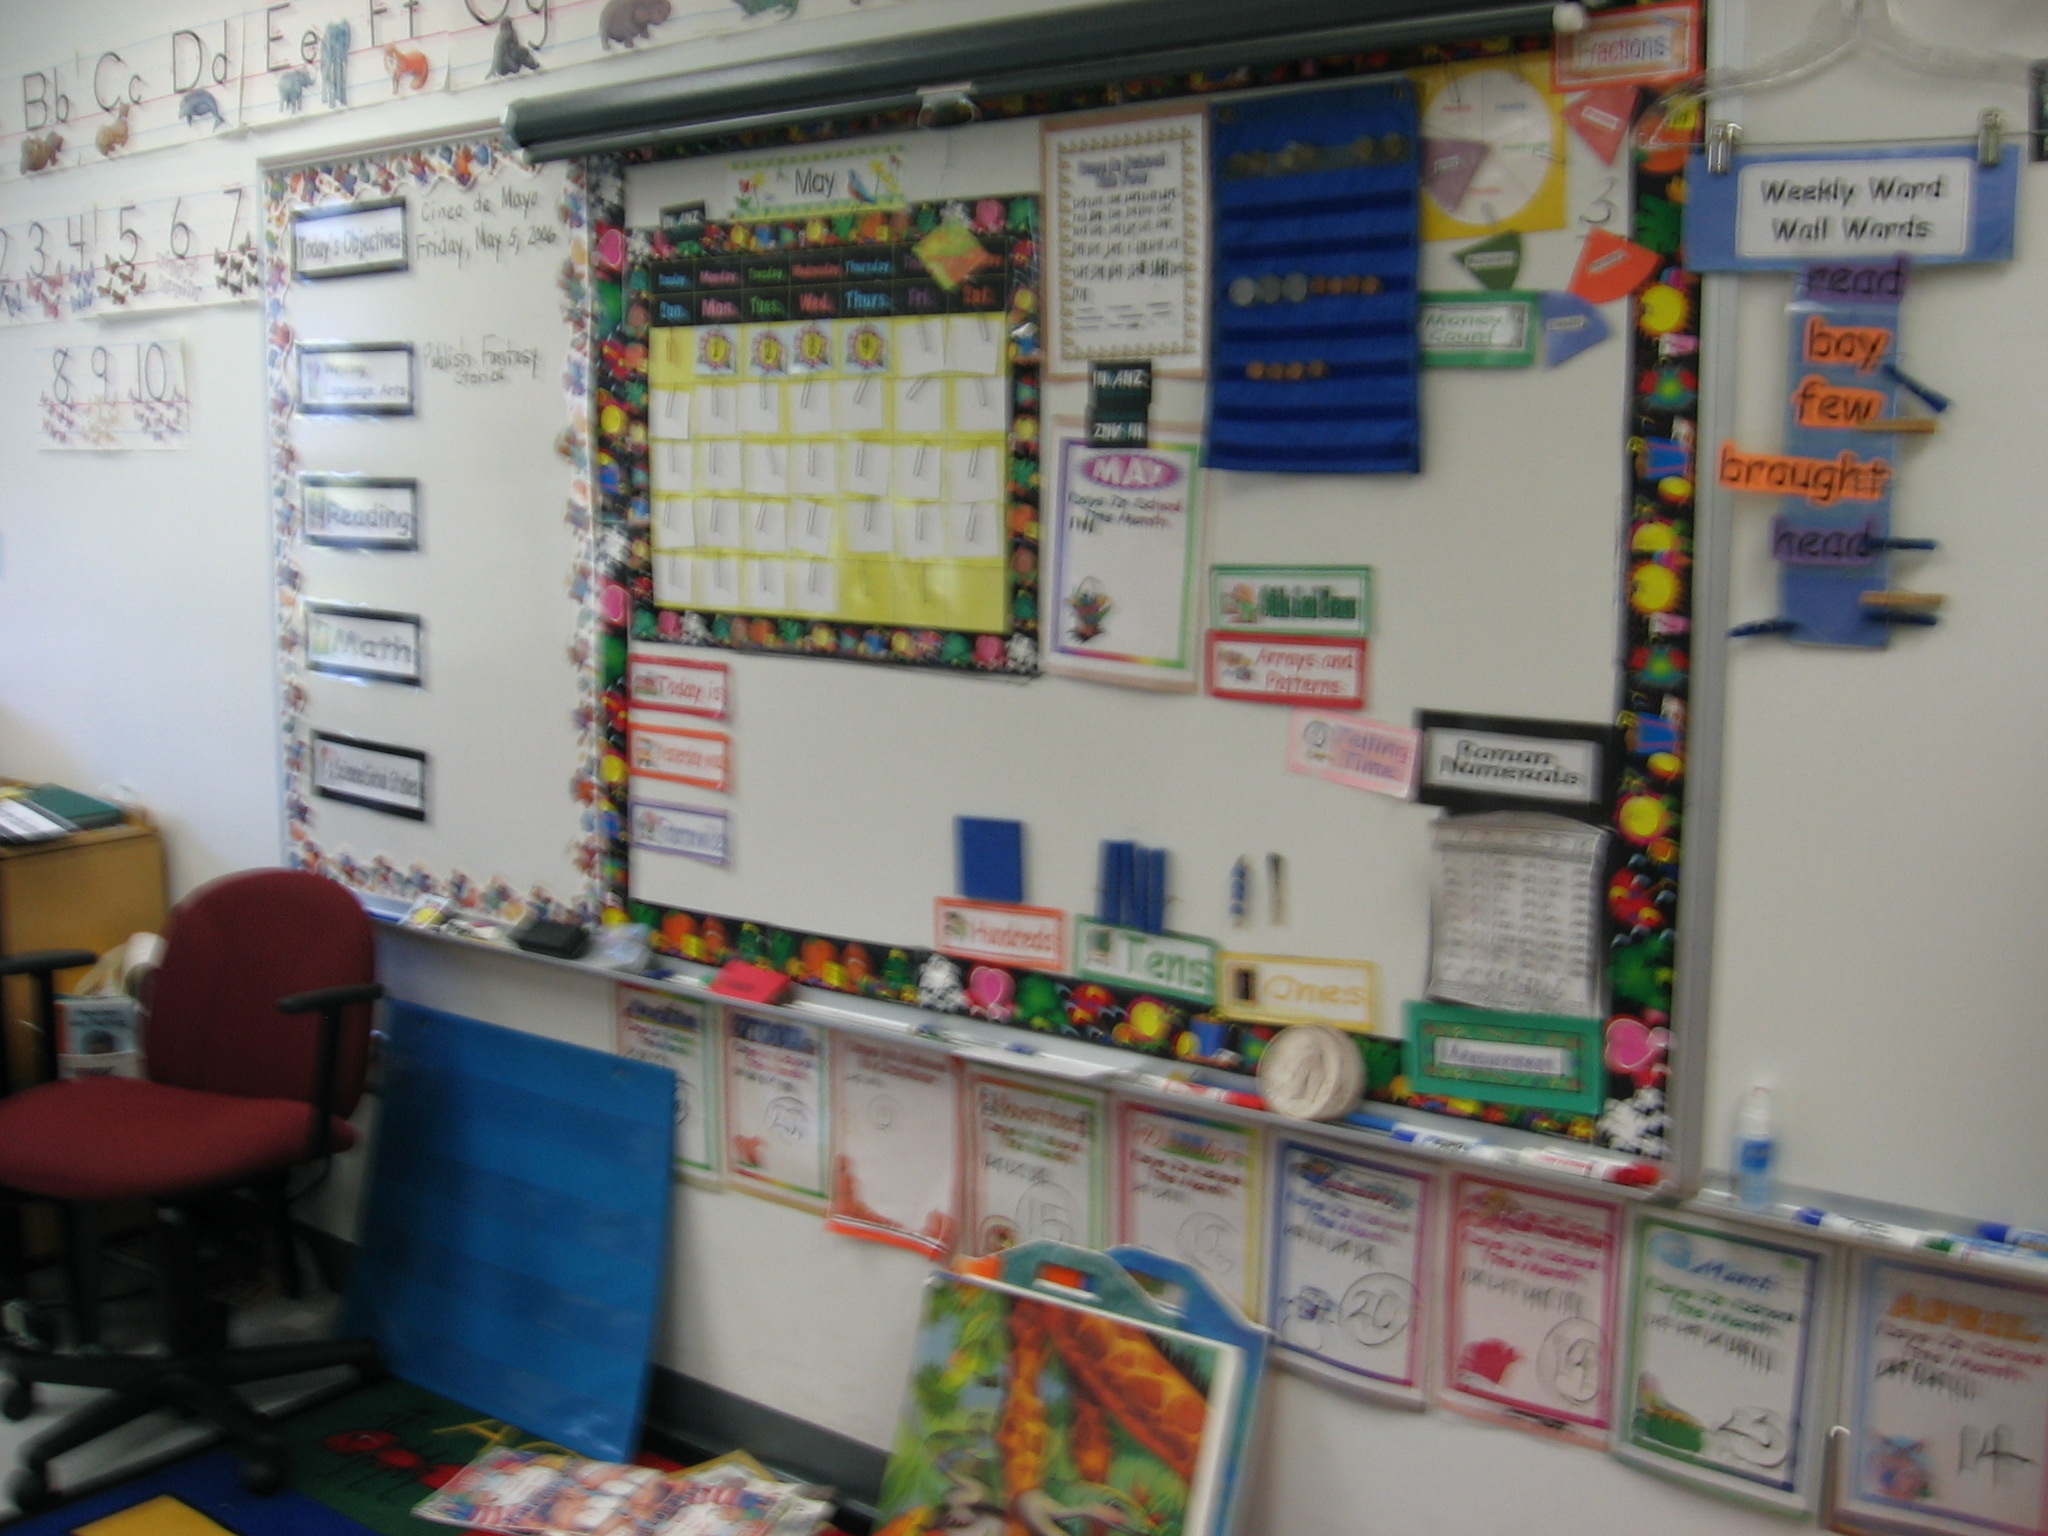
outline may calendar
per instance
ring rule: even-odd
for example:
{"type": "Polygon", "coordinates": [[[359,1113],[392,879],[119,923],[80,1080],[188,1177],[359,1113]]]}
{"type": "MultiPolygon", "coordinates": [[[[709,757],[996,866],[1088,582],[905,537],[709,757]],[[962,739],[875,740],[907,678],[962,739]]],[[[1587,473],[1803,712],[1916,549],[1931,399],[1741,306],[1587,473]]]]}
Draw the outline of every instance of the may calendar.
{"type": "Polygon", "coordinates": [[[635,626],[651,639],[1010,671],[1036,671],[1036,199],[1016,198],[912,205],[904,210],[782,224],[715,225],[647,263],[648,347],[649,615],[635,626]]]}

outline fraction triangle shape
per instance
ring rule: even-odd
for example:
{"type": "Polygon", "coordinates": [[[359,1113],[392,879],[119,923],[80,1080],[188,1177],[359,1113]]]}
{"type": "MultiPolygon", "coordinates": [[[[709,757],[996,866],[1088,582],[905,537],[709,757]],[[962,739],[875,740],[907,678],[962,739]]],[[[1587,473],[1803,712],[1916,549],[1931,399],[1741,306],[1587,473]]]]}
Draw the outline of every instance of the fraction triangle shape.
{"type": "Polygon", "coordinates": [[[1489,238],[1457,252],[1455,258],[1482,286],[1490,290],[1512,290],[1519,274],[1523,253],[1522,237],[1519,232],[1510,231],[1489,238]]]}
{"type": "Polygon", "coordinates": [[[1605,340],[1610,333],[1610,326],[1594,305],[1575,293],[1548,291],[1540,295],[1540,313],[1544,337],[1546,366],[1554,368],[1605,340]]]}
{"type": "Polygon", "coordinates": [[[1660,262],[1656,253],[1610,232],[1596,228],[1589,231],[1569,287],[1571,292],[1593,304],[1599,304],[1626,297],[1650,277],[1660,262]]]}
{"type": "Polygon", "coordinates": [[[1562,113],[1566,121],[1583,141],[1606,163],[1611,164],[1625,139],[1637,105],[1638,89],[1630,85],[1608,85],[1591,89],[1572,97],[1562,113]]]}
{"type": "Polygon", "coordinates": [[[1424,165],[1422,181],[1425,188],[1438,205],[1448,211],[1457,207],[1462,201],[1489,149],[1483,141],[1432,138],[1423,140],[1424,165]]]}

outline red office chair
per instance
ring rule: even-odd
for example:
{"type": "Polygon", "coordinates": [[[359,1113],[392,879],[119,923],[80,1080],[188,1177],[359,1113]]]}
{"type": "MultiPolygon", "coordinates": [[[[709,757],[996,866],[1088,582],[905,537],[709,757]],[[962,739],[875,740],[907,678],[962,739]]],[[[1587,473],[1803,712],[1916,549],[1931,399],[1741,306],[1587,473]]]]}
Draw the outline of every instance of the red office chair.
{"type": "MultiPolygon", "coordinates": [[[[342,888],[307,872],[260,870],[223,877],[192,893],[171,914],[144,1031],[148,1080],[94,1077],[40,1084],[0,1101],[0,1187],[24,1197],[65,1202],[147,1202],[156,1209],[167,1354],[145,1356],[9,1355],[11,1383],[0,1408],[10,1420],[32,1412],[34,1383],[108,1388],[108,1392],[29,1441],[9,1490],[24,1512],[52,1501],[48,1462],[156,1408],[171,1407],[210,1421],[241,1447],[244,1485],[263,1494],[282,1488],[290,1470],[277,1428],[232,1390],[237,1385],[348,1364],[368,1379],[382,1375],[375,1344],[362,1338],[239,1349],[227,1347],[225,1308],[206,1299],[196,1274],[187,1206],[202,1196],[249,1184],[279,1190],[291,1169],[351,1147],[356,1135],[346,1119],[363,1092],[372,1004],[378,997],[371,922],[342,888]]],[[[77,952],[54,951],[0,960],[0,974],[33,974],[46,995],[51,972],[78,964],[77,952]]]]}

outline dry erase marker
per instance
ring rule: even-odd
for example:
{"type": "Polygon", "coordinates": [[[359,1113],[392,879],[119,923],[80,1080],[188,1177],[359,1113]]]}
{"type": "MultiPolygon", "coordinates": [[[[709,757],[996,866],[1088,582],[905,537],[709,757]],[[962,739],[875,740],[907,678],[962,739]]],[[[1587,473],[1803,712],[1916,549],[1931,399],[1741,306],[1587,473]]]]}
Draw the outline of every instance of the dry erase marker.
{"type": "Polygon", "coordinates": [[[1409,1125],[1391,1118],[1363,1112],[1355,1112],[1344,1117],[1340,1123],[1352,1124],[1387,1135],[1398,1141],[1411,1145],[1470,1153],[1488,1145],[1483,1139],[1409,1125]]]}
{"type": "Polygon", "coordinates": [[[2048,1254],[2048,1232],[2026,1229],[2002,1223],[1979,1223],[1977,1231],[1979,1237],[1989,1242],[2048,1254]]]}
{"type": "Polygon", "coordinates": [[[1147,1075],[1134,1075],[1132,1080],[1143,1086],[1171,1094],[1200,1098],[1248,1109],[1264,1110],[1267,1106],[1264,1098],[1257,1094],[1225,1089],[1176,1077],[1154,1077],[1147,1075]]]}
{"type": "Polygon", "coordinates": [[[1661,1180],[1661,1171],[1653,1164],[1582,1155],[1544,1148],[1532,1148],[1519,1151],[1518,1160],[1522,1166],[1574,1174],[1604,1182],[1635,1186],[1655,1184],[1661,1180]]]}
{"type": "Polygon", "coordinates": [[[1804,1207],[1793,1211],[1793,1219],[1827,1233],[1885,1243],[1904,1248],[1929,1248],[1948,1235],[1804,1207]]]}

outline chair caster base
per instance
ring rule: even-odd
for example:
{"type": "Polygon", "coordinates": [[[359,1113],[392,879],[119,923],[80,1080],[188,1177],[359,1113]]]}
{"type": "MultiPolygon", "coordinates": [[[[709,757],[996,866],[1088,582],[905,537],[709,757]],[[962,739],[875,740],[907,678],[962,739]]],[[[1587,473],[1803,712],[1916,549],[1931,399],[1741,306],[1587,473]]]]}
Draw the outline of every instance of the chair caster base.
{"type": "Polygon", "coordinates": [[[21,1422],[36,1412],[37,1396],[32,1382],[11,1381],[0,1399],[0,1417],[10,1422],[21,1422]]]}
{"type": "Polygon", "coordinates": [[[24,1515],[31,1514],[51,1506],[57,1501],[55,1492],[51,1487],[46,1469],[34,1466],[24,1466],[15,1472],[8,1482],[9,1495],[16,1508],[24,1515]]]}
{"type": "Polygon", "coordinates": [[[290,1468],[288,1455],[281,1446],[276,1449],[249,1453],[243,1458],[240,1481],[243,1488],[253,1494],[267,1497],[280,1492],[289,1481],[290,1468]]]}

